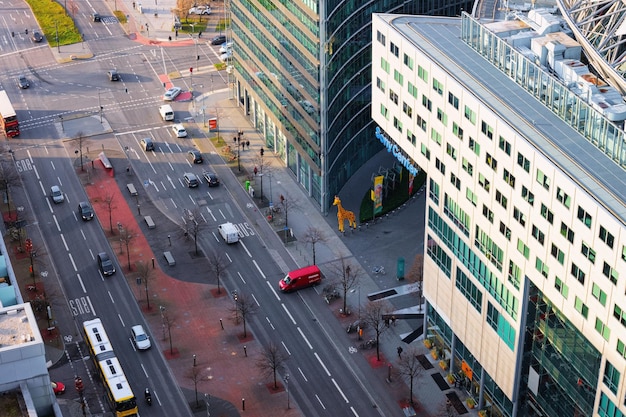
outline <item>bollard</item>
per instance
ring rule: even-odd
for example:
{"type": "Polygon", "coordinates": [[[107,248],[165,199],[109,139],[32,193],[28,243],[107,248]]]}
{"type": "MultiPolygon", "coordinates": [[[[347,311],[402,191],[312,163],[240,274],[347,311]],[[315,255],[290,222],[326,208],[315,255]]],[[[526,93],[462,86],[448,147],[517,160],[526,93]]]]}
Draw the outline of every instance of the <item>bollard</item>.
{"type": "Polygon", "coordinates": [[[245,411],[245,398],[242,398],[242,410],[245,411]]]}
{"type": "Polygon", "coordinates": [[[154,258],[150,259],[152,260],[152,266],[154,270],[155,268],[155,259],[154,258]]]}
{"type": "Polygon", "coordinates": [[[243,347],[245,357],[247,357],[247,347],[245,344],[243,347]]]}
{"type": "Polygon", "coordinates": [[[220,323],[221,329],[224,330],[223,320],[221,318],[219,319],[220,323]]]}

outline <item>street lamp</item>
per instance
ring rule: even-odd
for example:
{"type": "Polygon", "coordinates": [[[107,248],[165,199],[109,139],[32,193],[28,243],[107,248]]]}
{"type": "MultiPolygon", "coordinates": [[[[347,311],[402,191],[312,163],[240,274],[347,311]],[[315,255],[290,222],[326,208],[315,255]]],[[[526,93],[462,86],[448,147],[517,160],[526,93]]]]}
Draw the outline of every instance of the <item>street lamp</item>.
{"type": "Polygon", "coordinates": [[[99,89],[98,90],[98,102],[100,117],[100,122],[102,125],[103,121],[103,117],[102,112],[103,114],[103,108],[101,104],[101,97],[100,93],[101,93],[99,89]]]}
{"type": "Polygon", "coordinates": [[[286,374],[285,377],[286,384],[287,400],[287,409],[290,409],[290,403],[289,386],[289,374],[286,374]]]}
{"type": "Polygon", "coordinates": [[[232,138],[237,145],[237,157],[238,167],[238,171],[241,171],[240,162],[240,144],[241,146],[242,137],[244,133],[242,130],[238,130],[237,137],[232,138]]]}

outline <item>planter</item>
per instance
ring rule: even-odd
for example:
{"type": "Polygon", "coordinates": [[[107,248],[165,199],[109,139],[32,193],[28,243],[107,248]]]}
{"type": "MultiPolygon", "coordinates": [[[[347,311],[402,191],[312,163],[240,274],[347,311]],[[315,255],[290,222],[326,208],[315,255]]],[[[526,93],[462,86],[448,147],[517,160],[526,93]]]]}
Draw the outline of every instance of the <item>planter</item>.
{"type": "Polygon", "coordinates": [[[424,342],[424,344],[427,349],[431,349],[433,346],[432,342],[428,339],[425,339],[424,342]]]}
{"type": "Polygon", "coordinates": [[[448,362],[444,360],[440,360],[439,363],[440,368],[443,370],[447,370],[448,366],[447,363],[448,362]]]}
{"type": "Polygon", "coordinates": [[[488,416],[487,411],[488,410],[482,410],[478,412],[478,416],[481,417],[486,417],[488,416]]]}
{"type": "Polygon", "coordinates": [[[466,403],[468,407],[468,408],[472,409],[474,408],[476,404],[474,400],[471,398],[467,398],[466,403]]]}
{"type": "Polygon", "coordinates": [[[452,374],[448,374],[446,377],[447,381],[450,385],[454,384],[456,380],[455,376],[452,374]]]}
{"type": "Polygon", "coordinates": [[[438,353],[436,349],[432,349],[430,352],[433,359],[437,360],[439,358],[438,353]]]}

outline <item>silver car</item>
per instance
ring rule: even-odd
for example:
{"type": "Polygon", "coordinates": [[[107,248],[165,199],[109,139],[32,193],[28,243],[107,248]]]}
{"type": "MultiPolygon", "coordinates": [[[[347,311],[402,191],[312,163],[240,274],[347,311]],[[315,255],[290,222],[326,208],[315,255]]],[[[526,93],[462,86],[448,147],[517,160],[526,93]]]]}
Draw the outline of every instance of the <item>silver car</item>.
{"type": "Polygon", "coordinates": [[[181,93],[182,89],[178,87],[172,87],[165,92],[163,96],[163,100],[166,101],[172,101],[181,93]]]}
{"type": "Polygon", "coordinates": [[[59,186],[55,185],[51,187],[51,191],[50,195],[53,202],[57,204],[60,203],[64,202],[64,195],[59,186]]]}
{"type": "Polygon", "coordinates": [[[142,325],[136,325],[131,327],[131,334],[133,342],[137,348],[137,349],[142,350],[150,349],[151,345],[150,339],[145,331],[142,325]]]}

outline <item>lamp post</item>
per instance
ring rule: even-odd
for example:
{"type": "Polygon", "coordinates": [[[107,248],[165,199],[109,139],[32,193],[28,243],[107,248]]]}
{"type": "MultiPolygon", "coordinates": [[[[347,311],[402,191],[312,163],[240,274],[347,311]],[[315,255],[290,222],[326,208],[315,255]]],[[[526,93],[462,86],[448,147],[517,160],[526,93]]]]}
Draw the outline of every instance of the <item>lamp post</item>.
{"type": "Polygon", "coordinates": [[[59,22],[55,21],[56,40],[57,46],[57,52],[60,52],[59,38],[58,31],[58,23],[59,22]]]}
{"type": "Polygon", "coordinates": [[[286,384],[287,400],[287,409],[290,409],[290,402],[289,385],[289,374],[286,374],[285,377],[286,384]]]}
{"type": "Polygon", "coordinates": [[[102,112],[103,114],[103,108],[101,104],[101,98],[100,91],[98,88],[98,102],[100,117],[100,122],[102,125],[103,121],[103,117],[102,112]]]}
{"type": "Polygon", "coordinates": [[[237,136],[233,138],[235,143],[237,144],[237,157],[238,167],[238,171],[241,171],[240,162],[240,148],[242,137],[244,133],[242,130],[238,130],[237,135],[237,136]]]}

